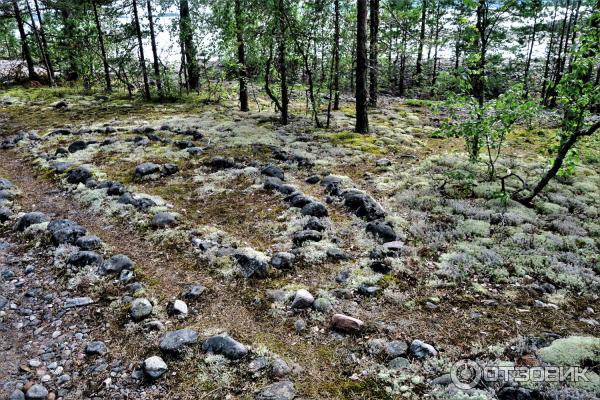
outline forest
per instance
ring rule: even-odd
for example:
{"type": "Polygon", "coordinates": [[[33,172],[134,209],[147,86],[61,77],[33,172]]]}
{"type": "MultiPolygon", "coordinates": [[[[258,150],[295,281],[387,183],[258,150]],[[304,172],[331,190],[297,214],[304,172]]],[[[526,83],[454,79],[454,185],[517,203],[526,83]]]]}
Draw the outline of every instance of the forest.
{"type": "Polygon", "coordinates": [[[0,363],[0,397],[11,399],[277,399],[592,400],[600,396],[600,0],[0,0],[0,363]]]}

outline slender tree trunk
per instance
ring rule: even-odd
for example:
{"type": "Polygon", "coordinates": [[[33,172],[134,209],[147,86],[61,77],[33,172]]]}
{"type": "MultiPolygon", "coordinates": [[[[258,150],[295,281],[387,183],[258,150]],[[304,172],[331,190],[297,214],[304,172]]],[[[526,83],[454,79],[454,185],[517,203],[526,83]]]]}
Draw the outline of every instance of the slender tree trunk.
{"type": "Polygon", "coordinates": [[[44,50],[43,51],[46,56],[46,62],[49,70],[50,80],[52,85],[55,85],[54,78],[55,75],[53,65],[49,55],[49,51],[44,27],[44,23],[41,14],[38,3],[38,0],[34,0],[34,4],[36,11],[37,19],[39,23],[39,28],[40,36],[42,44],[44,50]]]}
{"type": "Polygon", "coordinates": [[[357,0],[357,24],[356,47],[356,121],[355,132],[366,134],[369,132],[367,104],[368,99],[367,92],[367,71],[368,67],[367,48],[367,17],[368,11],[367,0],[357,0]]]}
{"type": "Polygon", "coordinates": [[[241,5],[241,0],[235,0],[234,6],[236,30],[238,64],[239,86],[239,94],[240,110],[243,112],[249,112],[247,85],[247,70],[245,58],[244,28],[244,24],[241,5]]]}
{"type": "Polygon", "coordinates": [[[110,93],[112,90],[112,86],[109,68],[104,41],[104,37],[99,18],[97,8],[96,0],[91,0],[92,5],[93,9],[96,27],[101,53],[103,64],[104,70],[104,74],[106,85],[106,91],[110,93]]]}
{"type": "Polygon", "coordinates": [[[200,77],[199,66],[197,58],[197,50],[193,38],[193,28],[191,20],[188,0],[180,0],[180,36],[185,55],[187,70],[188,87],[192,90],[199,90],[200,86],[200,77]]]}
{"type": "Polygon", "coordinates": [[[340,56],[339,52],[340,46],[340,11],[339,0],[334,0],[334,36],[333,59],[333,87],[334,97],[333,110],[339,110],[340,96],[339,75],[340,77],[340,56]]]}
{"type": "Polygon", "coordinates": [[[289,99],[287,79],[286,50],[286,33],[285,8],[284,0],[278,0],[279,24],[279,47],[278,51],[279,65],[279,70],[281,82],[281,122],[283,125],[287,125],[289,121],[289,113],[288,109],[289,105],[289,99]]]}
{"type": "Polygon", "coordinates": [[[421,24],[419,38],[419,42],[418,46],[417,55],[415,75],[419,78],[422,72],[422,64],[423,50],[425,38],[426,27],[427,5],[427,0],[422,0],[421,19],[421,24]]]}
{"type": "Polygon", "coordinates": [[[54,81],[52,72],[50,66],[48,54],[46,53],[40,38],[31,7],[30,6],[29,1],[26,1],[27,10],[31,21],[31,24],[38,48],[42,57],[46,71],[47,71],[48,81],[49,86],[54,86],[54,81]]]}
{"type": "Polygon", "coordinates": [[[406,90],[405,78],[406,72],[406,56],[407,36],[407,32],[405,29],[402,36],[401,53],[400,59],[399,78],[399,86],[398,90],[399,92],[399,96],[404,97],[406,90]]]}
{"type": "Polygon", "coordinates": [[[65,79],[68,81],[75,81],[79,79],[80,75],[79,65],[77,61],[77,55],[75,52],[76,41],[73,26],[73,20],[71,12],[68,8],[62,8],[60,11],[61,17],[63,24],[63,33],[62,44],[64,49],[66,49],[68,64],[68,68],[65,74],[65,79]]]}
{"type": "Polygon", "coordinates": [[[550,40],[548,45],[545,63],[544,68],[542,88],[541,93],[541,97],[544,103],[546,102],[547,94],[549,73],[550,67],[550,61],[552,54],[554,46],[555,35],[556,25],[556,16],[558,8],[558,0],[556,0],[555,5],[550,31],[550,40]]]}
{"type": "MultiPolygon", "coordinates": [[[[576,10],[574,21],[572,27],[571,48],[572,49],[574,49],[576,45],[577,29],[577,25],[579,17],[580,8],[581,4],[581,0],[578,0],[576,10]]],[[[569,58],[569,64],[568,62],[569,67],[568,71],[571,72],[572,70],[572,63],[574,55],[574,54],[573,50],[572,52],[571,50],[569,58]]]]}
{"type": "Polygon", "coordinates": [[[13,0],[13,6],[18,29],[20,36],[23,56],[26,62],[28,71],[28,76],[30,80],[39,80],[39,77],[35,71],[34,65],[29,46],[27,42],[27,37],[26,33],[24,29],[24,24],[20,10],[17,1],[13,0]]]}
{"type": "Polygon", "coordinates": [[[151,99],[150,89],[149,87],[148,76],[145,62],[145,58],[143,48],[142,35],[139,20],[137,4],[137,0],[133,0],[134,23],[138,42],[140,62],[142,73],[144,88],[144,97],[147,101],[151,99]]]}
{"type": "Polygon", "coordinates": [[[557,58],[554,66],[554,70],[552,80],[553,83],[548,87],[547,93],[546,104],[553,107],[556,103],[556,84],[560,81],[563,46],[564,44],[566,47],[566,42],[569,38],[564,36],[567,31],[567,22],[569,13],[570,5],[571,5],[570,0],[567,0],[563,21],[561,27],[561,33],[559,42],[559,46],[557,54],[557,58]]]}
{"type": "Polygon", "coordinates": [[[441,17],[440,12],[440,1],[437,1],[436,6],[436,20],[434,26],[435,26],[434,43],[434,49],[433,68],[432,73],[431,88],[430,93],[433,97],[434,91],[434,87],[437,81],[437,74],[438,60],[439,36],[441,28],[440,27],[440,21],[441,17]]]}
{"type": "Polygon", "coordinates": [[[523,83],[524,85],[524,98],[527,99],[529,95],[529,73],[530,69],[533,50],[535,43],[536,34],[537,16],[537,11],[534,17],[531,39],[531,42],[526,63],[525,67],[523,83]]]}
{"type": "Polygon", "coordinates": [[[151,45],[153,56],[153,66],[157,89],[158,94],[161,101],[164,97],[162,85],[160,70],[160,65],[157,50],[156,40],[152,10],[151,0],[147,0],[147,5],[149,25],[150,31],[151,45]]]}
{"type": "Polygon", "coordinates": [[[379,21],[379,0],[370,0],[370,34],[369,73],[370,77],[369,96],[369,106],[373,107],[377,107],[378,93],[379,64],[378,61],[378,43],[379,21]]]}

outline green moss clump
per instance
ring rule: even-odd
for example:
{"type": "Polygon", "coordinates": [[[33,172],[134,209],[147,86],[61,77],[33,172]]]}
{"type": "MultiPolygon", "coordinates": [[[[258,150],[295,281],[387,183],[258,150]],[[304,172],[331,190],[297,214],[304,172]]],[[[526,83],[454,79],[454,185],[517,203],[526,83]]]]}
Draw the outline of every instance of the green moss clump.
{"type": "Polygon", "coordinates": [[[383,154],[387,153],[387,149],[377,144],[378,138],[373,135],[368,135],[351,132],[337,132],[339,133],[325,134],[324,137],[330,140],[332,144],[337,145],[372,154],[383,154]]]}

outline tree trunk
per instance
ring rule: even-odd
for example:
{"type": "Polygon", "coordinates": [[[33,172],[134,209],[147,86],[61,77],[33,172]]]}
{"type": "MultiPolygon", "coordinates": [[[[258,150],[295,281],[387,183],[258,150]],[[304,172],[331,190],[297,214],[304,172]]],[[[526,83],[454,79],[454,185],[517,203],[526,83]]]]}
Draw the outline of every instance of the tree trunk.
{"type": "Polygon", "coordinates": [[[28,14],[31,20],[31,24],[38,48],[42,57],[46,71],[47,71],[48,81],[49,86],[54,86],[53,75],[50,66],[48,54],[46,53],[41,41],[40,34],[39,36],[37,25],[36,25],[32,10],[28,1],[26,3],[28,14]]]}
{"type": "Polygon", "coordinates": [[[554,45],[556,25],[556,16],[558,8],[558,0],[555,1],[555,7],[552,19],[551,28],[550,40],[548,46],[544,68],[542,88],[541,93],[541,97],[544,103],[546,102],[547,94],[549,73],[550,65],[550,61],[554,45]]]}
{"type": "Polygon", "coordinates": [[[279,47],[278,51],[279,65],[279,70],[281,82],[281,122],[283,125],[287,125],[289,121],[288,109],[289,105],[287,77],[286,52],[286,32],[285,9],[284,0],[278,0],[279,26],[279,47]]]}
{"type": "Polygon", "coordinates": [[[197,58],[197,52],[193,37],[193,27],[192,27],[188,0],[180,0],[180,38],[184,51],[187,67],[188,87],[192,90],[199,90],[200,86],[199,66],[197,58]]]}
{"type": "Polygon", "coordinates": [[[379,21],[379,0],[370,0],[370,35],[369,72],[370,77],[369,96],[369,106],[373,107],[377,107],[379,69],[378,58],[378,43],[379,21]]]}
{"type": "Polygon", "coordinates": [[[28,71],[28,76],[31,81],[39,80],[39,77],[35,71],[34,65],[29,46],[27,42],[27,37],[26,33],[24,29],[24,23],[22,17],[21,12],[18,5],[17,0],[12,0],[13,6],[18,29],[20,36],[23,56],[26,62],[28,71]]]}
{"type": "Polygon", "coordinates": [[[339,52],[340,44],[340,11],[339,0],[334,0],[334,36],[333,59],[333,87],[334,97],[333,110],[339,110],[340,96],[339,78],[340,72],[340,56],[339,52]]]}
{"type": "Polygon", "coordinates": [[[96,0],[91,0],[92,5],[93,9],[96,27],[101,53],[103,64],[104,70],[104,74],[106,85],[106,91],[110,93],[112,90],[112,86],[109,68],[104,41],[103,31],[102,30],[97,10],[96,0]]]}
{"type": "Polygon", "coordinates": [[[422,62],[423,50],[425,38],[426,26],[427,4],[427,0],[422,0],[421,21],[421,25],[419,37],[419,41],[417,53],[416,68],[415,74],[418,79],[422,72],[422,62]]]}
{"type": "Polygon", "coordinates": [[[239,94],[240,110],[243,112],[249,112],[247,85],[247,69],[245,59],[245,47],[243,30],[244,28],[243,18],[241,6],[241,0],[235,0],[234,10],[235,14],[236,33],[237,43],[238,68],[239,82],[239,94]]]}
{"type": "Polygon", "coordinates": [[[356,119],[355,132],[366,134],[369,132],[367,107],[367,71],[368,67],[367,48],[367,14],[368,10],[367,5],[367,0],[357,0],[357,24],[356,47],[356,119]]]}
{"type": "Polygon", "coordinates": [[[546,94],[547,96],[545,103],[550,106],[554,106],[556,103],[556,86],[559,81],[560,83],[561,67],[562,59],[563,45],[566,46],[566,42],[569,38],[565,36],[567,29],[567,23],[570,6],[570,0],[567,0],[564,16],[561,28],[561,33],[559,42],[559,46],[552,79],[553,83],[549,86],[546,94]]]}
{"type": "Polygon", "coordinates": [[[436,20],[434,26],[435,26],[434,43],[434,49],[433,68],[432,73],[431,88],[430,93],[433,97],[434,91],[434,86],[436,85],[437,79],[438,55],[439,43],[439,36],[441,28],[440,27],[440,21],[441,17],[440,12],[440,7],[441,5],[439,0],[436,5],[436,20]]]}
{"type": "Polygon", "coordinates": [[[151,98],[147,72],[146,68],[145,59],[143,48],[142,35],[140,26],[139,21],[137,5],[137,0],[133,0],[134,23],[138,42],[140,62],[142,73],[144,88],[144,98],[149,101],[151,98]]]}
{"type": "Polygon", "coordinates": [[[39,23],[39,28],[40,36],[44,53],[46,56],[46,60],[47,66],[49,70],[50,81],[53,86],[55,84],[54,79],[54,74],[55,76],[53,65],[50,58],[49,54],[48,45],[42,18],[38,3],[38,0],[34,0],[34,4],[36,11],[37,19],[39,23]]]}
{"type": "Polygon", "coordinates": [[[160,70],[160,65],[157,51],[156,40],[152,10],[151,0],[147,0],[147,4],[149,25],[150,31],[151,45],[153,56],[153,64],[154,72],[158,94],[160,99],[163,99],[164,95],[162,85],[160,70]]]}
{"type": "Polygon", "coordinates": [[[533,24],[533,28],[531,38],[531,42],[526,63],[525,67],[523,83],[524,85],[524,98],[527,99],[529,95],[529,74],[531,63],[533,49],[535,45],[536,30],[537,20],[537,12],[535,13],[533,24]]]}
{"type": "Polygon", "coordinates": [[[68,63],[68,68],[65,74],[65,79],[68,81],[75,81],[79,79],[79,65],[77,61],[77,54],[75,54],[75,39],[73,29],[73,19],[70,11],[67,7],[60,10],[61,17],[63,24],[63,42],[62,44],[66,50],[68,63]]]}

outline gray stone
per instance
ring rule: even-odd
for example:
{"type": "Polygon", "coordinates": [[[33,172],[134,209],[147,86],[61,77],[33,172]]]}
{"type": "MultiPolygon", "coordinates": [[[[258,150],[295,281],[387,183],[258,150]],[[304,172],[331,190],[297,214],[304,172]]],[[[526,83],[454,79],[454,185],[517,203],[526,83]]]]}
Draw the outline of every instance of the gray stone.
{"type": "Polygon", "coordinates": [[[103,261],[103,257],[99,254],[93,251],[80,251],[73,254],[68,258],[67,263],[76,267],[80,268],[91,265],[101,265],[103,261]]]}
{"type": "Polygon", "coordinates": [[[17,196],[12,191],[8,190],[0,190],[0,200],[11,200],[15,198],[17,196]]]}
{"type": "Polygon", "coordinates": [[[75,141],[68,146],[68,150],[70,153],[74,153],[81,150],[85,149],[87,147],[87,143],[84,141],[75,141]]]}
{"type": "Polygon", "coordinates": [[[373,234],[374,237],[384,242],[391,242],[396,240],[397,236],[393,228],[390,224],[385,222],[381,220],[372,221],[367,224],[366,231],[369,233],[373,234]]]}
{"type": "Polygon", "coordinates": [[[157,356],[152,356],[143,361],[143,368],[144,372],[149,378],[153,379],[157,379],[161,377],[168,369],[167,365],[161,357],[157,356]]]}
{"type": "Polygon", "coordinates": [[[366,219],[367,221],[371,221],[383,218],[385,216],[385,212],[380,204],[373,199],[372,197],[365,193],[355,189],[343,191],[341,195],[344,201],[344,205],[357,216],[366,219]]]}
{"type": "Polygon", "coordinates": [[[364,325],[364,322],[358,319],[341,314],[335,314],[332,318],[332,328],[335,330],[347,333],[357,333],[361,331],[364,325]]]}
{"type": "Polygon", "coordinates": [[[388,368],[396,370],[411,369],[411,365],[409,360],[403,357],[399,357],[392,359],[388,364],[388,368]]]}
{"type": "Polygon", "coordinates": [[[404,341],[400,341],[394,340],[396,341],[391,341],[386,343],[384,347],[385,352],[388,357],[393,359],[402,356],[406,356],[408,349],[408,344],[404,341]]]}
{"type": "Polygon", "coordinates": [[[88,179],[92,178],[92,174],[90,170],[85,167],[81,166],[74,169],[68,173],[66,179],[68,183],[76,185],[80,183],[85,183],[88,179]]]}
{"type": "Polygon", "coordinates": [[[292,238],[294,245],[300,246],[304,243],[308,241],[312,241],[317,242],[322,240],[322,234],[317,231],[308,230],[299,231],[294,233],[292,238]]]}
{"type": "Polygon", "coordinates": [[[209,338],[202,344],[202,351],[216,354],[220,354],[230,359],[236,360],[244,357],[248,352],[246,347],[232,338],[226,335],[217,335],[209,338]]]}
{"type": "Polygon", "coordinates": [[[258,371],[262,370],[268,366],[268,360],[264,357],[257,357],[249,363],[248,368],[250,372],[258,372],[258,371]]]}
{"type": "MultiPolygon", "coordinates": [[[[435,378],[431,381],[431,385],[446,386],[451,385],[449,384],[453,383],[452,379],[451,374],[445,374],[435,378]]],[[[511,399],[513,399],[512,396],[511,399]]]]}
{"type": "Polygon", "coordinates": [[[104,273],[111,273],[120,274],[122,270],[126,269],[130,270],[133,269],[133,262],[125,255],[117,255],[113,256],[103,264],[102,269],[104,273]]]}
{"type": "Polygon", "coordinates": [[[179,170],[178,166],[174,164],[170,163],[168,163],[163,165],[163,174],[167,176],[168,176],[176,174],[179,170]]]}
{"type": "Polygon", "coordinates": [[[274,254],[270,261],[272,266],[277,269],[290,269],[295,259],[295,255],[291,253],[285,252],[279,252],[274,254]]]}
{"type": "Polygon", "coordinates": [[[177,225],[177,219],[175,214],[167,212],[158,212],[153,218],[151,224],[152,227],[158,229],[173,227],[177,225]]]}
{"type": "Polygon", "coordinates": [[[54,245],[67,244],[75,244],[78,239],[83,236],[87,233],[86,229],[74,222],[69,220],[57,220],[51,221],[48,225],[48,230],[52,237],[52,241],[54,245]]]}
{"type": "Polygon", "coordinates": [[[14,185],[8,180],[4,178],[0,178],[0,190],[10,190],[14,188],[14,185]]]}
{"type": "Polygon", "coordinates": [[[82,250],[90,251],[99,249],[102,245],[101,239],[96,236],[92,235],[87,235],[78,238],[74,244],[82,250]]]}
{"type": "Polygon", "coordinates": [[[1,295],[0,296],[0,310],[4,309],[8,303],[10,301],[7,298],[1,295]]]}
{"type": "Polygon", "coordinates": [[[299,332],[300,332],[306,329],[306,323],[303,319],[299,319],[295,321],[294,326],[296,331],[299,332]]]}
{"type": "Polygon", "coordinates": [[[265,278],[268,273],[268,263],[260,259],[251,256],[242,252],[236,252],[232,255],[236,260],[240,266],[240,270],[243,276],[247,279],[252,277],[261,278],[265,278]]]}
{"type": "Polygon", "coordinates": [[[160,172],[160,166],[157,164],[148,162],[139,165],[135,168],[134,175],[135,178],[139,178],[160,172]]]}
{"type": "Polygon", "coordinates": [[[272,165],[268,165],[260,171],[262,174],[270,177],[274,177],[278,178],[283,181],[284,179],[284,173],[282,169],[276,166],[272,165]]]}
{"type": "Polygon", "coordinates": [[[65,300],[64,308],[70,308],[81,307],[89,305],[93,303],[93,300],[89,297],[77,297],[73,298],[69,298],[65,300]]]}
{"type": "Polygon", "coordinates": [[[314,298],[311,293],[304,289],[299,289],[296,293],[294,298],[291,304],[291,308],[302,309],[311,307],[314,302],[314,298]]]}
{"type": "Polygon", "coordinates": [[[235,168],[236,164],[234,160],[232,159],[216,156],[211,159],[208,164],[211,168],[219,170],[226,169],[235,168]]]}
{"type": "Polygon", "coordinates": [[[410,354],[417,359],[424,359],[437,356],[438,353],[436,349],[432,346],[419,340],[413,340],[410,346],[410,354]]]}
{"type": "Polygon", "coordinates": [[[162,338],[159,343],[159,347],[162,351],[169,352],[179,352],[188,346],[197,342],[198,338],[198,334],[196,331],[189,329],[183,329],[175,331],[166,333],[162,338]]]}
{"type": "Polygon", "coordinates": [[[273,376],[278,378],[282,378],[289,374],[291,371],[291,369],[284,359],[278,358],[272,362],[272,370],[273,376]]]}
{"type": "Polygon", "coordinates": [[[21,390],[17,389],[15,390],[14,390],[8,398],[8,400],[23,400],[25,399],[25,395],[24,394],[21,390]]]}
{"type": "Polygon", "coordinates": [[[300,208],[301,208],[310,203],[314,201],[314,200],[307,196],[299,192],[295,192],[285,198],[285,200],[289,203],[291,207],[300,208]]]}
{"type": "Polygon", "coordinates": [[[305,182],[311,184],[315,184],[319,182],[320,181],[320,177],[317,175],[313,175],[306,178],[305,182]]]}
{"type": "Polygon", "coordinates": [[[29,388],[26,393],[25,396],[27,400],[43,400],[47,399],[48,395],[48,391],[43,385],[39,384],[35,384],[29,388]]]}
{"type": "Polygon", "coordinates": [[[184,316],[188,314],[188,307],[186,303],[181,300],[175,300],[172,305],[170,309],[170,313],[173,315],[179,315],[184,316]]]}
{"type": "Polygon", "coordinates": [[[16,230],[22,232],[27,228],[32,225],[41,223],[49,221],[49,219],[47,215],[43,213],[39,212],[31,212],[23,215],[17,220],[15,227],[16,230]]]}
{"type": "Polygon", "coordinates": [[[319,218],[315,217],[310,217],[306,223],[305,222],[304,229],[307,230],[311,230],[318,231],[320,232],[325,230],[326,228],[322,221],[319,218]]]}
{"type": "Polygon", "coordinates": [[[87,344],[85,349],[85,353],[88,355],[102,355],[106,354],[108,350],[105,344],[101,341],[94,341],[87,344]]]}
{"type": "Polygon", "coordinates": [[[308,215],[320,218],[320,217],[324,217],[328,216],[328,211],[326,207],[322,203],[316,202],[312,202],[302,207],[301,212],[302,215],[308,215]]]}
{"type": "Polygon", "coordinates": [[[9,220],[13,213],[12,212],[9,208],[4,207],[0,207],[0,224],[1,224],[9,220]]]}
{"type": "Polygon", "coordinates": [[[322,297],[316,299],[313,305],[315,309],[316,310],[323,313],[327,313],[331,311],[333,307],[329,299],[322,297]]]}
{"type": "Polygon", "coordinates": [[[296,393],[294,385],[291,381],[281,381],[272,384],[262,389],[256,396],[256,400],[292,400],[296,397],[296,393]]]}
{"type": "Polygon", "coordinates": [[[134,279],[135,279],[135,273],[131,270],[124,270],[126,269],[122,270],[119,276],[119,281],[120,283],[125,285],[129,283],[134,279]]]}
{"type": "Polygon", "coordinates": [[[193,285],[189,287],[183,292],[182,297],[189,300],[195,300],[199,298],[203,294],[206,289],[203,285],[193,285]]]}
{"type": "Polygon", "coordinates": [[[131,303],[131,307],[130,312],[131,316],[135,321],[139,321],[145,318],[151,314],[153,309],[152,303],[148,299],[144,298],[138,298],[131,303]]]}

